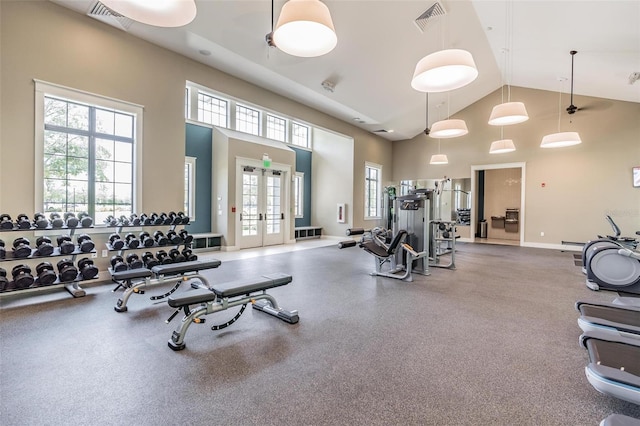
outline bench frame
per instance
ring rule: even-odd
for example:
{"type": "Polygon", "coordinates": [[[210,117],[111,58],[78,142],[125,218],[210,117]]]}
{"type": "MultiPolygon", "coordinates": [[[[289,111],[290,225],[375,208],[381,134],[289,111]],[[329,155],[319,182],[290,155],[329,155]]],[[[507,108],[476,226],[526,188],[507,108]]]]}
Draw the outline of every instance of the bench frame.
{"type": "MultiPolygon", "coordinates": [[[[198,273],[199,270],[210,269],[216,268],[221,264],[218,260],[217,266],[213,266],[206,268],[196,268],[188,269],[181,273],[167,274],[153,272],[158,270],[162,271],[162,266],[156,266],[151,270],[144,268],[140,268],[138,274],[121,280],[117,279],[118,273],[112,273],[112,280],[118,284],[111,292],[115,292],[121,287],[125,288],[123,295],[118,299],[113,309],[117,312],[125,312],[128,310],[127,303],[132,294],[144,294],[146,289],[153,287],[170,283],[175,283],[175,285],[169,292],[162,295],[153,297],[152,300],[158,300],[167,297],[175,291],[179,287],[182,282],[193,280],[199,280],[204,286],[209,287],[207,279],[198,273]],[[134,282],[136,279],[140,280],[134,282]]],[[[184,262],[185,267],[191,266],[197,264],[201,264],[206,263],[201,261],[184,262]]],[[[169,264],[173,267],[181,264],[169,264]]],[[[132,273],[136,270],[129,270],[128,273],[132,273]]]]}
{"type": "Polygon", "coordinates": [[[184,340],[189,327],[194,323],[204,323],[204,319],[200,319],[200,317],[228,309],[233,307],[242,305],[241,309],[233,319],[222,325],[213,325],[212,330],[224,328],[237,320],[243,312],[246,305],[251,303],[253,308],[271,315],[291,324],[295,324],[299,321],[298,310],[287,311],[281,308],[274,297],[267,293],[267,289],[262,289],[256,290],[244,295],[227,297],[219,297],[214,293],[214,289],[208,286],[202,286],[192,283],[192,287],[197,288],[204,288],[211,291],[211,300],[189,304],[178,307],[176,312],[166,321],[168,323],[179,312],[183,310],[185,314],[177,328],[173,332],[168,342],[168,346],[175,351],[183,350],[186,346],[184,340]],[[194,305],[198,305],[195,309],[190,309],[194,305]]]}

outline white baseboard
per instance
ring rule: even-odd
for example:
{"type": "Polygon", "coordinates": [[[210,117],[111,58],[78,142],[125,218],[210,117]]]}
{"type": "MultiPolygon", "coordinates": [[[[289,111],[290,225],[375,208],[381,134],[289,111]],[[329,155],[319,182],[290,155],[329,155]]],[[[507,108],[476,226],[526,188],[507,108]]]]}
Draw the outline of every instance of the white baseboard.
{"type": "Polygon", "coordinates": [[[572,245],[555,244],[545,243],[535,243],[525,242],[520,245],[523,247],[528,247],[548,249],[567,251],[572,251],[581,252],[583,247],[572,245]]]}

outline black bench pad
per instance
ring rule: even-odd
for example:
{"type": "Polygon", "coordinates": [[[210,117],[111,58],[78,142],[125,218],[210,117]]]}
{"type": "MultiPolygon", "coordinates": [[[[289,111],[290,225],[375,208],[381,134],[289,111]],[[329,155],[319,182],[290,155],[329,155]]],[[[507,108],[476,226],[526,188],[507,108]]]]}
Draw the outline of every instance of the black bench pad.
{"type": "Polygon", "coordinates": [[[385,258],[389,257],[390,256],[387,252],[387,250],[374,242],[374,241],[369,240],[362,243],[361,246],[364,250],[378,257],[385,258]]]}
{"type": "Polygon", "coordinates": [[[274,273],[276,274],[265,275],[257,279],[241,280],[215,285],[212,287],[212,291],[219,297],[233,297],[252,293],[258,291],[285,285],[292,281],[291,275],[280,273],[274,273]]]}
{"type": "Polygon", "coordinates": [[[200,261],[200,260],[161,265],[155,266],[150,270],[156,275],[166,275],[177,274],[215,268],[219,267],[222,261],[215,259],[208,261],[200,261]]]}
{"type": "Polygon", "coordinates": [[[144,278],[152,276],[152,271],[148,269],[144,268],[138,268],[124,271],[114,272],[112,274],[112,279],[118,281],[128,280],[136,278],[144,278]]]}
{"type": "Polygon", "coordinates": [[[252,292],[260,291],[288,284],[292,281],[292,276],[285,274],[278,273],[247,280],[240,280],[222,284],[215,285],[211,290],[204,288],[193,289],[176,296],[170,296],[168,300],[169,306],[176,308],[215,300],[216,296],[222,298],[234,297],[254,293],[252,292]]]}

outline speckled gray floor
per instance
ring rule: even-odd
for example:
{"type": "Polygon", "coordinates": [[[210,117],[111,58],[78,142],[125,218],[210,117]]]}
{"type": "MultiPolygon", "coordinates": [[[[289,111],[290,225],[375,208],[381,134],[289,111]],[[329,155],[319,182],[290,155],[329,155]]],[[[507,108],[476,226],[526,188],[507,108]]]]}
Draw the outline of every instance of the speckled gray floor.
{"type": "Polygon", "coordinates": [[[613,300],[615,293],[589,291],[571,253],[507,246],[460,244],[456,271],[433,269],[430,277],[417,276],[413,283],[368,276],[374,260],[360,249],[339,250],[334,246],[226,262],[206,276],[220,282],[272,272],[286,272],[293,275],[294,283],[271,291],[284,308],[300,310],[300,322],[294,326],[249,308],[235,325],[222,331],[212,332],[209,325],[228,320],[230,311],[208,316],[205,325],[192,325],[186,337],[187,349],[174,353],[166,344],[179,319],[164,324],[172,309],[165,304],[153,304],[148,296],[164,293],[164,287],[131,297],[126,314],[112,310],[118,295],[111,292],[112,284],[87,288],[87,297],[73,299],[65,292],[32,295],[21,300],[1,299],[0,422],[4,425],[158,425],[163,424],[278,425],[594,425],[613,412],[640,418],[640,407],[597,393],[583,375],[588,355],[578,344],[577,313],[572,306],[577,299],[613,300]]]}

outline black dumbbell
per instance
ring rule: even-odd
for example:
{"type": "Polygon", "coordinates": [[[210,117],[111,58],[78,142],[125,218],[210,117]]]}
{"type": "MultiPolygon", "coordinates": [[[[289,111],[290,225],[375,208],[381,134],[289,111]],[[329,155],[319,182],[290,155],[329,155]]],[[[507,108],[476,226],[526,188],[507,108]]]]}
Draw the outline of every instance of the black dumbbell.
{"type": "Polygon", "coordinates": [[[114,250],[120,250],[124,248],[125,243],[121,238],[119,234],[115,233],[114,233],[109,236],[109,242],[111,246],[114,250]]]}
{"type": "Polygon", "coordinates": [[[144,264],[147,269],[151,269],[155,266],[157,266],[161,263],[154,257],[153,253],[149,252],[145,252],[142,256],[142,260],[144,264]]]}
{"type": "Polygon", "coordinates": [[[36,266],[37,282],[39,286],[46,286],[54,284],[57,278],[53,265],[49,262],[41,262],[36,266]]]}
{"type": "Polygon", "coordinates": [[[197,255],[194,254],[191,249],[187,248],[182,251],[182,255],[185,257],[186,261],[195,261],[198,259],[197,255]]]}
{"type": "Polygon", "coordinates": [[[47,236],[41,236],[36,239],[36,255],[41,256],[48,256],[52,255],[54,251],[54,247],[52,244],[51,239],[47,236]]]}
{"type": "Polygon", "coordinates": [[[71,212],[66,212],[63,217],[67,227],[70,228],[74,228],[78,227],[79,223],[79,221],[75,214],[71,212]]]}
{"type": "Polygon", "coordinates": [[[130,224],[129,217],[128,219],[125,215],[121,215],[119,219],[119,222],[121,226],[129,226],[130,224]]]}
{"type": "Polygon", "coordinates": [[[176,225],[180,224],[182,223],[182,219],[178,217],[176,213],[172,211],[168,213],[168,215],[171,220],[171,223],[169,224],[176,225]]]}
{"type": "Polygon", "coordinates": [[[128,265],[129,269],[137,269],[145,267],[142,261],[137,254],[133,253],[131,253],[126,256],[126,262],[128,265]]]}
{"type": "Polygon", "coordinates": [[[165,264],[169,264],[173,263],[173,259],[169,257],[168,253],[167,252],[163,250],[158,250],[160,251],[156,252],[156,257],[159,262],[164,265],[165,264]]]}
{"type": "Polygon", "coordinates": [[[154,246],[154,241],[153,239],[148,232],[141,232],[139,235],[140,242],[143,246],[148,248],[154,246]]]}
{"type": "Polygon", "coordinates": [[[84,253],[88,253],[92,251],[95,247],[95,245],[88,234],[82,234],[77,237],[77,241],[80,251],[84,253]]]}
{"type": "Polygon", "coordinates": [[[34,216],[33,222],[33,226],[36,228],[41,229],[45,229],[49,227],[50,223],[48,219],[41,213],[36,213],[34,216]]]}
{"type": "Polygon", "coordinates": [[[125,238],[127,246],[130,249],[134,249],[138,248],[140,244],[140,240],[136,237],[136,235],[132,233],[128,233],[125,238]]]}
{"type": "Polygon", "coordinates": [[[185,245],[190,245],[193,240],[193,236],[189,234],[187,230],[183,229],[182,228],[179,232],[179,235],[185,245]]]}
{"type": "Polygon", "coordinates": [[[140,215],[140,224],[143,225],[152,225],[153,223],[153,219],[152,219],[145,213],[144,213],[140,215]]]}
{"type": "Polygon", "coordinates": [[[57,241],[60,251],[61,254],[66,255],[72,254],[75,250],[75,246],[70,236],[68,235],[62,235],[57,237],[57,241]]]}
{"type": "Polygon", "coordinates": [[[25,258],[31,255],[32,251],[29,240],[23,237],[19,237],[13,241],[13,254],[15,258],[25,258]]]}
{"type": "Polygon", "coordinates": [[[87,212],[82,212],[78,214],[79,224],[80,222],[81,227],[86,228],[90,228],[93,224],[93,218],[89,216],[87,212]]]}
{"type": "Polygon", "coordinates": [[[165,246],[169,243],[167,238],[162,231],[158,230],[156,231],[155,231],[153,236],[156,243],[160,246],[165,246]]]}
{"type": "Polygon", "coordinates": [[[160,215],[160,219],[162,219],[162,224],[167,225],[171,225],[172,223],[172,218],[168,216],[165,212],[162,212],[160,215]]]}
{"type": "Polygon", "coordinates": [[[123,257],[119,255],[115,255],[111,257],[110,261],[112,268],[113,272],[119,272],[127,270],[128,268],[124,261],[123,257]]]}
{"type": "Polygon", "coordinates": [[[98,274],[99,270],[95,265],[92,259],[88,258],[81,258],[77,263],[77,265],[83,280],[89,280],[95,278],[98,274]]]}
{"type": "Polygon", "coordinates": [[[31,224],[27,215],[25,214],[19,214],[16,219],[16,223],[18,228],[21,229],[29,229],[31,228],[31,224]]]}
{"type": "Polygon", "coordinates": [[[51,212],[49,216],[50,221],[53,228],[62,228],[64,224],[64,221],[58,212],[51,212]]]}
{"type": "Polygon", "coordinates": [[[4,291],[9,289],[9,281],[6,276],[7,273],[5,269],[1,268],[0,269],[0,291],[4,291]]]}
{"type": "Polygon", "coordinates": [[[156,213],[152,213],[150,217],[152,220],[154,225],[160,225],[164,224],[164,218],[163,218],[156,213]]]}
{"type": "Polygon", "coordinates": [[[6,253],[5,244],[3,240],[1,238],[0,240],[0,259],[5,259],[6,257],[6,253]]]}
{"type": "Polygon", "coordinates": [[[78,275],[78,269],[74,265],[72,260],[66,258],[61,260],[57,263],[58,275],[61,282],[70,282],[76,280],[78,275]]]}
{"type": "Polygon", "coordinates": [[[177,215],[180,220],[180,224],[189,224],[190,220],[191,219],[182,212],[178,212],[177,215]]]}
{"type": "Polygon", "coordinates": [[[0,229],[9,230],[13,229],[14,225],[11,216],[7,214],[1,214],[0,217],[0,229]]]}
{"type": "Polygon", "coordinates": [[[33,284],[35,280],[31,272],[32,272],[30,267],[24,264],[20,264],[13,267],[12,272],[13,280],[16,287],[20,289],[24,289],[29,287],[33,284]]]}
{"type": "Polygon", "coordinates": [[[177,249],[175,248],[169,251],[169,255],[172,260],[177,263],[181,262],[185,262],[186,260],[185,256],[177,249]]]}
{"type": "Polygon", "coordinates": [[[134,213],[130,215],[129,220],[130,225],[135,226],[139,226],[141,223],[141,221],[139,217],[134,213]]]}
{"type": "Polygon", "coordinates": [[[171,230],[167,232],[166,236],[170,244],[174,245],[178,245],[182,243],[182,238],[173,230],[171,230]]]}
{"type": "Polygon", "coordinates": [[[111,226],[113,227],[118,225],[118,221],[114,216],[110,215],[104,219],[105,226],[111,226]]]}

